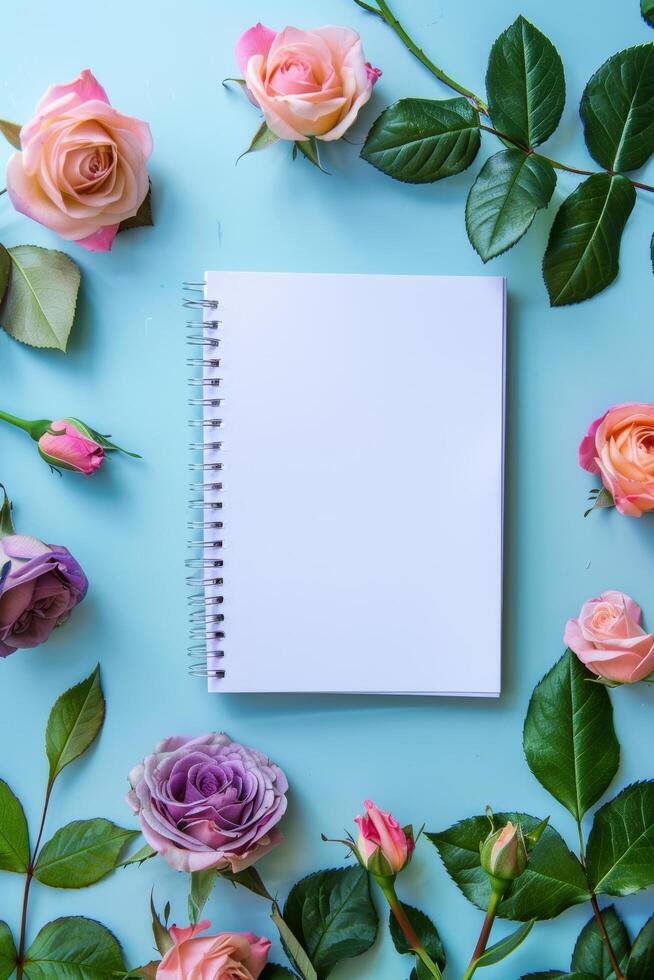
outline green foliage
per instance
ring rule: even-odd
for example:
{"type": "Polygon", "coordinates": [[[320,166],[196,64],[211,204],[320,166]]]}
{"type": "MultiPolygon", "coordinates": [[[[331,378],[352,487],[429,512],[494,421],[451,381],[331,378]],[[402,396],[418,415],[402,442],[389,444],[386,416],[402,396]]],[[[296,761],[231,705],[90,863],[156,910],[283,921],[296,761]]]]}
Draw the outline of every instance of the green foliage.
{"type": "Polygon", "coordinates": [[[649,25],[654,27],[654,0],[641,0],[641,11],[643,18],[649,25]]]}
{"type": "Polygon", "coordinates": [[[501,940],[486,949],[484,953],[475,961],[477,968],[487,967],[495,965],[505,959],[521,946],[531,931],[536,920],[532,919],[501,940]]]}
{"type": "Polygon", "coordinates": [[[47,722],[46,733],[46,752],[50,767],[50,779],[52,782],[62,770],[86,751],[98,735],[104,722],[105,704],[100,682],[100,669],[98,665],[89,677],[60,696],[53,707],[47,722]]]}
{"type": "Polygon", "coordinates": [[[11,931],[5,922],[0,921],[0,980],[7,980],[14,972],[16,963],[17,953],[16,948],[11,931]]]}
{"type": "Polygon", "coordinates": [[[192,925],[197,923],[210,896],[218,876],[218,871],[213,868],[202,871],[191,872],[191,886],[188,900],[189,912],[189,918],[192,925]]]}
{"type": "Polygon", "coordinates": [[[126,971],[120,944],[114,935],[100,923],[84,917],[67,917],[51,921],[41,930],[27,952],[24,972],[28,980],[98,980],[126,971]]]}
{"type": "Polygon", "coordinates": [[[634,187],[625,176],[602,173],[589,177],[564,201],[554,221],[543,263],[543,272],[552,307],[581,302],[595,295],[613,282],[619,272],[619,251],[623,231],[635,203],[636,196],[634,187]]]}
{"type": "Polygon", "coordinates": [[[0,244],[0,305],[4,298],[8,285],[10,277],[12,264],[10,255],[8,251],[4,246],[0,244]]]}
{"type": "Polygon", "coordinates": [[[609,58],[590,80],[583,94],[580,110],[584,126],[586,143],[591,154],[598,163],[607,170],[621,172],[636,170],[645,164],[654,151],[654,42],[623,50],[609,58]]]}
{"type": "Polygon", "coordinates": [[[278,964],[272,963],[268,963],[260,975],[260,980],[297,980],[297,976],[287,968],[278,964]]]}
{"type": "Polygon", "coordinates": [[[30,245],[20,245],[8,250],[12,263],[12,270],[0,313],[0,323],[11,336],[28,345],[41,348],[53,348],[65,352],[74,317],[80,281],[80,269],[65,253],[30,245]]]}
{"type": "Polygon", "coordinates": [[[304,980],[318,980],[318,975],[301,943],[287,924],[276,903],[273,903],[271,917],[278,930],[283,947],[290,960],[300,973],[304,980]]]}
{"type": "Polygon", "coordinates": [[[650,980],[654,975],[654,916],[652,916],[645,925],[634,942],[627,967],[626,980],[650,980]]]}
{"type": "Polygon", "coordinates": [[[612,705],[608,693],[603,687],[589,683],[593,676],[569,649],[534,690],[526,718],[524,730],[524,750],[530,768],[541,784],[579,820],[604,793],[617,772],[620,756],[620,747],[614,730],[612,705]]]}
{"type": "Polygon", "coordinates": [[[118,229],[118,233],[135,228],[153,226],[154,222],[152,212],[152,199],[151,182],[147,194],[134,216],[126,219],[121,222],[118,229]]]}
{"type": "Polygon", "coordinates": [[[479,116],[466,99],[458,98],[442,101],[408,98],[399,101],[384,111],[371,128],[361,153],[362,158],[386,174],[398,180],[411,183],[433,182],[463,171],[472,163],[480,147],[479,116]]]}
{"type": "Polygon", "coordinates": [[[362,867],[355,867],[321,871],[304,878],[293,887],[284,906],[284,919],[291,931],[300,941],[315,969],[319,980],[327,976],[341,960],[362,954],[373,945],[377,932],[377,914],[371,899],[368,875],[362,867]]]}
{"type": "MultiPolygon", "coordinates": [[[[404,911],[415,932],[432,960],[437,963],[440,969],[444,971],[446,964],[446,958],[443,944],[437,929],[428,916],[418,909],[402,903],[404,911]]],[[[389,914],[389,931],[396,950],[401,954],[410,954],[414,952],[409,945],[391,910],[389,914]]]]}
{"type": "Polygon", "coordinates": [[[35,868],[34,875],[42,884],[59,888],[83,888],[100,881],[119,866],[121,855],[128,844],[140,836],[139,832],[124,829],[103,818],[74,821],[63,827],[41,848],[35,868]]]}
{"type": "Polygon", "coordinates": [[[0,779],[0,870],[21,873],[26,873],[29,864],[30,856],[29,838],[27,823],[23,809],[20,802],[6,782],[0,779]]]}
{"type": "Polygon", "coordinates": [[[247,154],[263,150],[273,145],[279,141],[279,137],[270,129],[264,121],[255,133],[249,146],[241,155],[240,159],[247,154]]]}
{"type": "Polygon", "coordinates": [[[528,230],[538,210],[547,206],[556,185],[556,174],[550,164],[535,156],[528,156],[518,149],[509,148],[493,155],[485,163],[468,196],[466,207],[466,228],[471,243],[484,262],[501,254],[513,246],[528,230]]]}
{"type": "MultiPolygon", "coordinates": [[[[573,972],[586,973],[604,980],[615,980],[615,975],[609,960],[606,946],[601,936],[596,918],[593,916],[580,933],[572,957],[571,968],[573,972]]],[[[603,922],[618,963],[624,969],[630,953],[630,941],[626,928],[612,905],[601,912],[603,922]]]]}
{"type": "Polygon", "coordinates": [[[588,842],[587,857],[587,868],[590,883],[596,893],[617,896],[625,896],[643,889],[654,883],[654,781],[646,781],[631,785],[597,812],[588,842]]]}
{"type": "Polygon", "coordinates": [[[495,128],[526,147],[534,147],[545,141],[558,126],[565,103],[565,83],[563,65],[557,50],[547,37],[520,15],[513,24],[497,38],[491,50],[486,79],[490,115],[495,128]]]}

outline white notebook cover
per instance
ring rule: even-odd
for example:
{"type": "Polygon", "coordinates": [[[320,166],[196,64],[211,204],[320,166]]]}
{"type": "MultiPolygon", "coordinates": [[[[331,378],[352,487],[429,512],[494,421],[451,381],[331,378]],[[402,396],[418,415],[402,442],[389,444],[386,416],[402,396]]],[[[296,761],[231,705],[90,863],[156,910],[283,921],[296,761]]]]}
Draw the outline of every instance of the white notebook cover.
{"type": "Polygon", "coordinates": [[[220,407],[205,408],[205,419],[220,417],[221,428],[205,427],[205,440],[222,444],[205,452],[205,463],[221,462],[222,490],[206,492],[206,502],[222,501],[222,529],[205,531],[208,540],[220,537],[223,584],[207,590],[208,597],[221,594],[224,638],[208,643],[209,690],[217,692],[333,692],[499,696],[501,684],[502,532],[504,404],[505,281],[501,278],[208,272],[205,297],[219,305],[205,311],[205,321],[218,320],[220,367],[205,367],[205,378],[219,378],[220,407]]]}

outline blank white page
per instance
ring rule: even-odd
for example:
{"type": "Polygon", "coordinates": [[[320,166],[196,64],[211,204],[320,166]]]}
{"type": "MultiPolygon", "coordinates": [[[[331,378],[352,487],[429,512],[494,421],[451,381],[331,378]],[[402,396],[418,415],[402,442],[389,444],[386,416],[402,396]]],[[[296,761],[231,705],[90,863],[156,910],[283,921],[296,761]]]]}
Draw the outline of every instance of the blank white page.
{"type": "Polygon", "coordinates": [[[222,660],[209,659],[209,666],[225,671],[223,679],[210,677],[210,690],[220,692],[340,692],[498,696],[501,678],[502,513],[505,285],[502,278],[209,272],[205,297],[219,304],[204,317],[219,320],[221,397],[221,451],[208,451],[204,459],[222,461],[222,531],[224,640],[222,660]]]}

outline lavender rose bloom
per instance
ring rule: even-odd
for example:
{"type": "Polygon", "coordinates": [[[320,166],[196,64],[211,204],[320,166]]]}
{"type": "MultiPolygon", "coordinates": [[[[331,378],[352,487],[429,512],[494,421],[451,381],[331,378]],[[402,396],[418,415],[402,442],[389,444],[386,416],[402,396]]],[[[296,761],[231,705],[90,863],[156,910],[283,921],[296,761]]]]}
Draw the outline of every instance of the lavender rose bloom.
{"type": "Polygon", "coordinates": [[[5,575],[0,574],[0,657],[7,657],[18,649],[35,647],[47,640],[54,628],[65,621],[74,607],[85,597],[89,583],[76,560],[64,547],[45,544],[34,537],[11,534],[0,539],[0,571],[5,575]]]}
{"type": "Polygon", "coordinates": [[[261,753],[233,741],[225,733],[213,733],[196,738],[178,736],[161,741],[152,753],[128,775],[131,788],[126,800],[140,818],[142,832],[148,844],[160,853],[175,870],[190,872],[215,868],[237,872],[251,865],[283,839],[276,826],[286,811],[288,782],[282,770],[261,753]]]}

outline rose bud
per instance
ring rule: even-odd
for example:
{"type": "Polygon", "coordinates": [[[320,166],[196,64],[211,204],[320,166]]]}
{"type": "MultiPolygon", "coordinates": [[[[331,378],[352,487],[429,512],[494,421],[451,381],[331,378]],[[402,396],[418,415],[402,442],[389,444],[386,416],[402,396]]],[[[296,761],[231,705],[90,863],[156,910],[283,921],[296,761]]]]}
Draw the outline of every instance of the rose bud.
{"type": "Polygon", "coordinates": [[[480,862],[482,867],[490,877],[493,890],[504,894],[510,883],[522,875],[528,864],[530,851],[536,846],[548,823],[548,819],[543,821],[530,833],[525,835],[520,824],[509,821],[500,829],[495,830],[492,811],[488,808],[487,813],[492,828],[485,841],[480,843],[480,862]]]}
{"type": "Polygon", "coordinates": [[[354,851],[362,865],[375,876],[384,877],[394,876],[406,867],[410,860],[415,847],[413,831],[410,826],[402,828],[397,820],[389,813],[382,811],[372,802],[368,800],[364,803],[366,811],[365,816],[357,816],[354,821],[359,825],[360,834],[354,851]]]}

